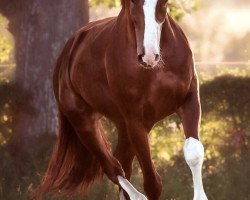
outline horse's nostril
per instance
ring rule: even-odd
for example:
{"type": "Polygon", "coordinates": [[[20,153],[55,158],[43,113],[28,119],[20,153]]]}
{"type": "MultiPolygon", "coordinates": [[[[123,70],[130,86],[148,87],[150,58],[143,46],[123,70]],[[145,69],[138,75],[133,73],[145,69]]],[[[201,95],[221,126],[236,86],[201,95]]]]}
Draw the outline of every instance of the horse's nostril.
{"type": "Polygon", "coordinates": [[[155,61],[159,61],[160,57],[159,54],[155,54],[155,61]]]}
{"type": "Polygon", "coordinates": [[[141,54],[139,55],[138,56],[138,61],[141,63],[143,63],[143,59],[142,59],[144,55],[145,54],[141,54]]]}

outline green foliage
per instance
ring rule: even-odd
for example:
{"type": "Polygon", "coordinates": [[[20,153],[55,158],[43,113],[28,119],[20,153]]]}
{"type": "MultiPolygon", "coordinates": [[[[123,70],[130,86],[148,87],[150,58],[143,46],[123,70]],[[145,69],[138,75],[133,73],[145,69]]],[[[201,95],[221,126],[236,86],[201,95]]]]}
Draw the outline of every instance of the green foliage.
{"type": "Polygon", "coordinates": [[[246,200],[250,198],[250,194],[245,185],[249,185],[249,179],[250,167],[249,169],[250,159],[249,145],[250,139],[250,112],[249,108],[250,104],[250,97],[249,93],[250,77],[238,77],[226,75],[212,80],[201,86],[201,98],[203,110],[203,114],[201,132],[203,138],[206,146],[205,176],[205,183],[210,199],[242,199],[246,200]],[[215,182],[216,182],[217,187],[213,187],[215,182]]]}
{"type": "MultiPolygon", "coordinates": [[[[30,143],[34,148],[21,148],[22,152],[16,152],[16,146],[14,143],[10,143],[4,146],[0,146],[0,199],[12,200],[17,199],[22,200],[26,200],[29,194],[33,188],[37,185],[41,178],[41,174],[44,174],[52,147],[53,136],[44,135],[40,138],[33,138],[33,142],[31,139],[30,143]]],[[[20,146],[18,149],[20,150],[20,146]]]]}
{"type": "Polygon", "coordinates": [[[199,1],[197,0],[169,0],[169,11],[171,16],[178,21],[187,14],[191,14],[190,13],[195,11],[199,9],[201,5],[199,1]]]}
{"type": "Polygon", "coordinates": [[[1,107],[0,114],[0,146],[7,144],[12,134],[12,128],[13,116],[12,101],[13,93],[12,95],[13,88],[13,84],[3,83],[0,85],[0,98],[1,96],[0,103],[0,109],[1,107]]]}
{"type": "Polygon", "coordinates": [[[101,0],[90,0],[89,2],[91,6],[95,6],[101,4],[103,4],[111,8],[112,7],[119,7],[121,5],[121,1],[119,0],[103,0],[105,1],[101,0]]]}
{"type": "Polygon", "coordinates": [[[9,61],[11,56],[11,53],[13,49],[13,47],[9,44],[7,39],[5,38],[7,37],[0,37],[0,63],[3,63],[9,61]]]}
{"type": "MultiPolygon", "coordinates": [[[[26,100],[28,97],[28,92],[23,91],[18,85],[14,83],[7,80],[7,81],[0,81],[0,134],[0,147],[3,146],[7,145],[9,141],[13,135],[13,131],[15,120],[15,116],[19,111],[19,109],[21,109],[27,113],[30,114],[34,114],[34,110],[29,106],[27,105],[26,100]]],[[[0,79],[1,80],[1,76],[0,79]]]]}
{"type": "Polygon", "coordinates": [[[7,19],[0,15],[0,64],[3,63],[8,63],[11,59],[11,57],[13,53],[13,45],[12,45],[10,40],[8,30],[7,32],[6,27],[8,23],[7,19]]]}
{"type": "Polygon", "coordinates": [[[245,63],[247,64],[243,66],[240,66],[230,65],[226,67],[221,65],[210,65],[205,67],[201,67],[197,70],[200,83],[202,84],[214,79],[214,77],[224,76],[225,75],[229,75],[235,77],[242,77],[249,76],[250,74],[250,65],[249,63],[245,63]]]}
{"type": "Polygon", "coordinates": [[[203,112],[206,113],[206,119],[208,115],[208,117],[213,118],[209,115],[219,118],[223,118],[229,122],[235,131],[246,130],[250,130],[250,114],[249,110],[250,106],[250,96],[246,94],[248,94],[250,90],[250,82],[249,77],[235,77],[226,75],[213,80],[208,82],[201,87],[201,96],[203,104],[203,112]],[[211,97],[210,94],[214,94],[211,97]]]}

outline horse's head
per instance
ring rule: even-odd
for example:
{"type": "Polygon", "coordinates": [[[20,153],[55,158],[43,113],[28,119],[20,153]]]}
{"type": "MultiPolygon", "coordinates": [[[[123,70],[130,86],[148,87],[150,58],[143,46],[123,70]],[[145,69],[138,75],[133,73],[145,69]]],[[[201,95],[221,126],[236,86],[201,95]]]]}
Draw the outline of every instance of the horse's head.
{"type": "Polygon", "coordinates": [[[137,51],[138,61],[145,67],[156,67],[160,59],[160,42],[162,26],[166,18],[166,12],[167,0],[130,0],[130,5],[129,7],[131,19],[135,29],[136,40],[137,46],[137,51]]]}

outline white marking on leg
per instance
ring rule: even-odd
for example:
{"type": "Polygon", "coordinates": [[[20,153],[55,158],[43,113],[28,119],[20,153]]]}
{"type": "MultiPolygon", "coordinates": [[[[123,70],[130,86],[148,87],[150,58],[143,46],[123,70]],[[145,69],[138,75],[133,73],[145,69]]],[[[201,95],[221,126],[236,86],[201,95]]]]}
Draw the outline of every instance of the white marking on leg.
{"type": "Polygon", "coordinates": [[[143,7],[145,22],[144,39],[143,43],[145,50],[145,54],[142,58],[144,62],[153,67],[157,65],[158,61],[155,60],[155,58],[156,54],[160,55],[160,40],[162,27],[162,23],[158,23],[156,20],[156,16],[155,16],[157,1],[159,0],[145,0],[143,7]]]}
{"type": "MultiPolygon", "coordinates": [[[[120,176],[118,176],[118,180],[120,185],[128,194],[130,198],[130,200],[147,200],[147,198],[142,194],[136,190],[130,182],[126,179],[120,176]]],[[[121,198],[121,195],[120,196],[121,198]]]]}
{"type": "Polygon", "coordinates": [[[202,181],[202,165],[204,157],[204,148],[201,142],[198,140],[194,138],[190,137],[191,138],[186,139],[184,146],[184,155],[185,159],[191,170],[192,174],[193,181],[194,187],[194,196],[193,200],[207,200],[206,194],[205,194],[202,181]]]}

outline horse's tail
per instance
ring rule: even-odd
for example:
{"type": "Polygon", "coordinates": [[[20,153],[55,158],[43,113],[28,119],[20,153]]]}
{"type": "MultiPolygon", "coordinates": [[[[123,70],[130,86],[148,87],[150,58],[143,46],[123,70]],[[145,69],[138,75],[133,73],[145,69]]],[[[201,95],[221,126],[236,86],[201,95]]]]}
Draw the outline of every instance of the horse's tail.
{"type": "Polygon", "coordinates": [[[33,198],[38,199],[42,199],[46,194],[67,195],[73,195],[74,192],[78,192],[82,194],[86,194],[96,179],[100,179],[103,175],[103,171],[102,170],[99,162],[92,153],[87,150],[81,143],[76,133],[70,123],[64,115],[59,111],[59,135],[47,170],[40,186],[35,190],[33,198]]]}

